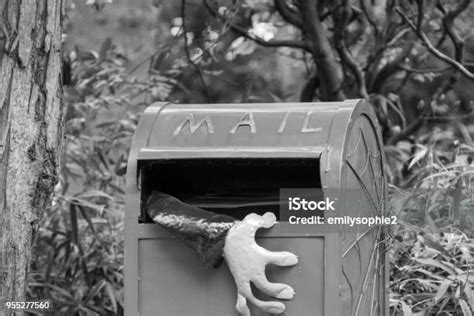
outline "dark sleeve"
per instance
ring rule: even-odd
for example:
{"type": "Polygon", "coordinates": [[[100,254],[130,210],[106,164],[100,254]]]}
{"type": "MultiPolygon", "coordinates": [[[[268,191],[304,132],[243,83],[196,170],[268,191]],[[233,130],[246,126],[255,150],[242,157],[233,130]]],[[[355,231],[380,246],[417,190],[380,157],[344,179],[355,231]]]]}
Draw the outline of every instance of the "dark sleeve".
{"type": "Polygon", "coordinates": [[[226,215],[218,214],[195,207],[185,203],[167,194],[159,192],[154,192],[148,200],[146,207],[148,215],[158,224],[168,231],[176,238],[180,240],[185,244],[195,250],[209,268],[215,268],[221,264],[223,259],[222,255],[225,242],[225,238],[229,229],[238,221],[234,218],[226,215]]]}

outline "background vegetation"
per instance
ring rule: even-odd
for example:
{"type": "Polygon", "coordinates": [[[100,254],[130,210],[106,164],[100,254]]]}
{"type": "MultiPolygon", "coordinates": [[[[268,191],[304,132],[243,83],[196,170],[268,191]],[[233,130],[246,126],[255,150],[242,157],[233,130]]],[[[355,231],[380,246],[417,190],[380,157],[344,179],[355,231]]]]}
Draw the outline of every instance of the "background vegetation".
{"type": "Polygon", "coordinates": [[[474,224],[472,176],[473,135],[474,129],[472,117],[474,44],[473,29],[474,6],[468,1],[319,1],[318,6],[308,9],[294,1],[169,1],[69,0],[66,6],[68,21],[65,40],[64,65],[65,100],[67,107],[65,153],[60,184],[56,187],[54,200],[40,226],[30,279],[29,295],[33,298],[52,297],[59,312],[82,315],[114,315],[123,313],[123,222],[124,178],[129,147],[140,114],[149,103],[163,100],[187,103],[246,102],[277,102],[327,100],[362,97],[370,99],[383,128],[393,212],[400,217],[402,225],[394,229],[391,250],[391,314],[396,315],[471,315],[474,304],[473,284],[474,224]]]}

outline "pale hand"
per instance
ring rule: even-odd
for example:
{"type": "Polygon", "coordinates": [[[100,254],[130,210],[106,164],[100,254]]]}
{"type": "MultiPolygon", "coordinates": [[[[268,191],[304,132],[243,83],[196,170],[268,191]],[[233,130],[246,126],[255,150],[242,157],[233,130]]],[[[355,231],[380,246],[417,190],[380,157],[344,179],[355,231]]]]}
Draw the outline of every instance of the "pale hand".
{"type": "Polygon", "coordinates": [[[260,309],[265,312],[273,314],[279,314],[285,312],[286,306],[282,302],[276,301],[263,301],[256,298],[252,293],[250,282],[251,282],[264,293],[274,298],[288,300],[293,298],[295,294],[293,288],[285,284],[279,283],[272,283],[267,280],[265,273],[265,268],[267,264],[272,264],[280,266],[292,266],[297,264],[298,258],[293,254],[289,252],[273,252],[259,246],[255,241],[255,233],[260,228],[270,228],[275,224],[276,218],[274,214],[268,212],[261,216],[253,213],[248,215],[241,221],[237,223],[231,228],[227,234],[224,249],[223,248],[224,257],[233,276],[237,287],[237,299],[236,310],[243,316],[250,316],[250,311],[247,305],[247,300],[254,304],[260,309]]]}

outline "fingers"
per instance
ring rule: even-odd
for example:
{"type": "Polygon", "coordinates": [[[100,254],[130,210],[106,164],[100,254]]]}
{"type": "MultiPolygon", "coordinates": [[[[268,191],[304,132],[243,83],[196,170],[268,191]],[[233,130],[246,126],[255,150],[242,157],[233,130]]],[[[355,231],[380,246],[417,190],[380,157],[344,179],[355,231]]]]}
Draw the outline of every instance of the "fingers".
{"type": "Polygon", "coordinates": [[[276,221],[276,217],[274,213],[268,212],[263,215],[260,215],[253,213],[247,215],[242,222],[253,225],[256,228],[268,228],[272,227],[275,223],[276,221]]]}
{"type": "Polygon", "coordinates": [[[276,217],[274,213],[268,212],[267,212],[262,216],[262,223],[261,227],[265,228],[269,228],[273,226],[274,225],[276,221],[276,217]]]}
{"type": "Polygon", "coordinates": [[[250,312],[246,303],[246,300],[248,300],[258,308],[263,311],[268,313],[275,314],[279,314],[283,313],[286,309],[285,304],[275,301],[262,301],[256,298],[253,294],[250,286],[250,282],[246,282],[240,283],[240,281],[237,285],[238,290],[237,309],[241,315],[250,316],[250,312]],[[249,314],[244,314],[248,311],[249,314]]]}
{"type": "Polygon", "coordinates": [[[250,301],[261,310],[268,313],[275,314],[279,314],[283,313],[286,309],[286,305],[281,302],[273,301],[262,301],[253,296],[253,294],[250,294],[250,296],[246,298],[250,301]]]}
{"type": "Polygon", "coordinates": [[[256,287],[266,294],[270,296],[275,298],[289,300],[293,298],[295,294],[295,292],[293,288],[285,284],[281,283],[273,283],[268,281],[264,275],[263,277],[256,279],[252,280],[256,287]]]}
{"type": "Polygon", "coordinates": [[[236,310],[237,310],[240,316],[251,316],[250,313],[250,311],[247,305],[246,298],[239,292],[237,296],[236,310]]]}
{"type": "Polygon", "coordinates": [[[268,263],[280,266],[292,266],[297,264],[298,262],[298,257],[292,253],[283,251],[281,252],[275,252],[267,251],[265,255],[267,259],[268,263]]]}

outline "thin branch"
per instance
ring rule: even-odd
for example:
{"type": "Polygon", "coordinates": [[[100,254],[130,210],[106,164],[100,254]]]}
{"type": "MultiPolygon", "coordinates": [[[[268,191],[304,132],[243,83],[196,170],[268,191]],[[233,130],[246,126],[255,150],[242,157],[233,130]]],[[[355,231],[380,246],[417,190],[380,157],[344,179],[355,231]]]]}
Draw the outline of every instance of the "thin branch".
{"type": "Polygon", "coordinates": [[[206,7],[212,15],[220,19],[229,26],[232,30],[245,37],[256,42],[261,45],[267,47],[289,47],[303,49],[309,52],[309,45],[305,41],[301,40],[273,40],[267,41],[253,34],[249,33],[249,31],[243,27],[231,22],[231,21],[217,11],[209,4],[207,0],[203,0],[206,7]]]}
{"type": "Polygon", "coordinates": [[[352,14],[352,9],[349,4],[347,0],[345,0],[341,2],[342,4],[342,8],[334,13],[334,20],[336,24],[335,31],[335,46],[343,64],[347,66],[355,78],[358,92],[359,96],[363,98],[368,98],[368,95],[366,87],[366,82],[365,77],[363,71],[360,66],[357,62],[353,57],[348,48],[346,44],[346,29],[350,21],[349,20],[352,14]]]}
{"type": "Polygon", "coordinates": [[[464,51],[464,41],[459,34],[455,31],[454,26],[454,21],[461,13],[467,9],[470,3],[470,0],[464,0],[454,9],[447,12],[441,4],[442,3],[438,3],[438,7],[441,11],[445,13],[445,15],[442,20],[443,25],[445,30],[447,34],[450,38],[454,46],[455,50],[455,58],[459,63],[463,63],[464,51]]]}
{"type": "Polygon", "coordinates": [[[433,73],[440,73],[452,70],[452,67],[450,66],[442,68],[436,68],[418,69],[412,68],[408,66],[400,65],[397,66],[397,67],[402,70],[408,72],[420,74],[433,73]]]}
{"type": "Polygon", "coordinates": [[[443,53],[434,46],[426,35],[422,30],[418,30],[414,24],[398,6],[395,10],[417,35],[418,37],[423,43],[431,54],[439,59],[444,62],[452,66],[464,76],[470,80],[474,80],[474,73],[472,73],[459,62],[443,53]]]}
{"type": "Polygon", "coordinates": [[[437,117],[431,116],[427,116],[422,118],[428,121],[443,121],[450,120],[461,121],[465,119],[470,118],[474,116],[474,113],[470,113],[461,115],[441,116],[437,117]]]}
{"type": "Polygon", "coordinates": [[[346,46],[349,48],[353,46],[355,44],[363,39],[365,34],[368,27],[368,22],[363,13],[361,9],[357,7],[352,5],[351,8],[353,13],[351,18],[349,22],[349,24],[353,23],[355,21],[359,23],[358,27],[353,31],[349,33],[346,29],[346,33],[347,31],[346,40],[346,46]]]}
{"type": "Polygon", "coordinates": [[[303,23],[301,15],[297,12],[295,11],[286,4],[285,0],[274,0],[274,2],[275,8],[278,12],[286,21],[295,26],[299,28],[301,28],[303,23]]]}
{"type": "Polygon", "coordinates": [[[448,14],[449,15],[454,18],[456,17],[466,10],[469,6],[471,2],[470,0],[464,0],[454,9],[449,11],[448,14]]]}
{"type": "Polygon", "coordinates": [[[442,46],[447,37],[447,33],[446,30],[443,30],[443,32],[441,36],[437,42],[435,46],[438,49],[442,46]]]}
{"type": "Polygon", "coordinates": [[[399,84],[394,90],[394,93],[398,95],[399,95],[404,88],[406,84],[407,84],[413,73],[411,72],[406,71],[404,76],[400,83],[399,84]]]}
{"type": "Polygon", "coordinates": [[[377,38],[379,34],[379,30],[376,23],[370,16],[366,5],[365,0],[360,0],[359,2],[363,13],[364,13],[364,15],[371,26],[374,32],[374,37],[376,37],[377,38]]]}
{"type": "Polygon", "coordinates": [[[404,28],[401,30],[395,35],[390,39],[386,46],[389,47],[395,46],[399,40],[405,36],[409,31],[409,28],[404,28]]]}
{"type": "Polygon", "coordinates": [[[327,19],[329,17],[334,14],[335,11],[339,9],[342,5],[343,4],[338,4],[333,8],[329,8],[327,12],[323,13],[320,17],[320,20],[323,21],[327,19]]]}
{"type": "Polygon", "coordinates": [[[315,92],[319,86],[319,78],[317,72],[314,72],[311,77],[307,80],[300,94],[300,102],[312,102],[314,98],[315,94],[315,92]]]}
{"type": "Polygon", "coordinates": [[[421,32],[423,24],[424,16],[424,0],[417,0],[418,13],[417,24],[417,29],[420,33],[421,32]]]}
{"type": "Polygon", "coordinates": [[[212,99],[211,94],[202,74],[200,67],[193,61],[191,56],[187,42],[187,32],[185,14],[185,0],[182,0],[181,5],[181,6],[182,28],[184,41],[184,45],[185,53],[189,62],[190,63],[191,63],[196,70],[201,83],[206,93],[207,101],[208,103],[212,103],[212,99]]]}
{"type": "Polygon", "coordinates": [[[402,61],[406,59],[411,54],[414,44],[412,43],[407,46],[394,58],[389,62],[384,65],[378,72],[376,72],[369,82],[369,91],[373,93],[379,93],[385,81],[395,72],[402,61]]]}
{"type": "MultiPolygon", "coordinates": [[[[379,67],[385,52],[388,49],[397,46],[401,46],[399,42],[404,36],[410,32],[410,28],[407,27],[402,29],[396,34],[391,38],[386,38],[387,42],[383,45],[377,45],[381,47],[379,47],[374,54],[369,57],[367,62],[364,68],[365,72],[367,74],[367,78],[368,88],[371,92],[374,85],[376,76],[377,76],[378,72],[376,71],[379,67]]],[[[405,54],[403,50],[400,54],[405,54]]]]}

